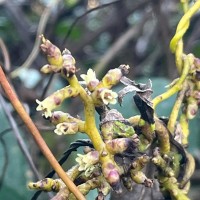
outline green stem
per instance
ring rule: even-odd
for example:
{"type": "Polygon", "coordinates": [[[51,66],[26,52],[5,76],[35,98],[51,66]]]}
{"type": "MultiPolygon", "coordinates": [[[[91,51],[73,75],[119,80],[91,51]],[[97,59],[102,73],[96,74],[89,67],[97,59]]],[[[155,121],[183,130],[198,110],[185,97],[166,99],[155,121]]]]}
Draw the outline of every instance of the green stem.
{"type": "Polygon", "coordinates": [[[95,109],[92,98],[88,95],[84,89],[79,83],[77,78],[75,75],[69,78],[68,79],[68,80],[71,86],[72,87],[76,88],[79,92],[81,98],[84,104],[85,125],[85,132],[87,133],[91,140],[96,150],[100,152],[101,153],[105,148],[105,144],[102,139],[98,130],[96,127],[95,117],[95,109]]]}
{"type": "Polygon", "coordinates": [[[177,92],[181,90],[182,89],[182,85],[188,74],[190,69],[190,63],[192,63],[192,58],[188,56],[184,56],[183,60],[184,62],[183,70],[181,75],[179,79],[174,86],[172,86],[169,90],[162,94],[154,98],[152,102],[153,104],[153,108],[155,109],[158,104],[163,101],[175,94],[177,92]]]}
{"type": "Polygon", "coordinates": [[[167,126],[172,135],[174,134],[175,126],[178,116],[179,111],[182,104],[183,99],[186,91],[188,87],[187,86],[187,82],[184,82],[182,89],[178,94],[176,101],[171,112],[169,119],[168,124],[167,126]]]}

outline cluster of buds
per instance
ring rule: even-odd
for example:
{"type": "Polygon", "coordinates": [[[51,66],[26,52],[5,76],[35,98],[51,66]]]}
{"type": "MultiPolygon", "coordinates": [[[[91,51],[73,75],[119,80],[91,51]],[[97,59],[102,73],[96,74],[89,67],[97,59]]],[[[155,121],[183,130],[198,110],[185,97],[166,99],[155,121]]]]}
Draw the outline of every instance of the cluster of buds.
{"type": "Polygon", "coordinates": [[[68,77],[72,76],[75,74],[76,70],[75,64],[75,60],[71,54],[71,52],[70,51],[66,49],[61,53],[60,49],[49,41],[50,40],[45,39],[43,35],[41,36],[42,42],[41,46],[42,51],[46,54],[49,64],[44,65],[41,69],[42,72],[45,73],[49,73],[53,72],[56,73],[60,73],[65,76],[68,77]]]}
{"type": "Polygon", "coordinates": [[[132,178],[135,182],[139,184],[143,184],[147,187],[151,187],[153,186],[153,182],[152,180],[147,178],[145,174],[141,171],[144,167],[149,161],[150,160],[149,156],[145,155],[138,157],[131,165],[130,173],[132,178]]]}
{"type": "MultiPolygon", "coordinates": [[[[121,65],[117,68],[109,70],[101,80],[97,78],[95,73],[92,69],[88,69],[87,74],[80,75],[83,81],[79,82],[76,75],[75,59],[67,48],[61,53],[60,49],[41,36],[42,40],[41,49],[47,56],[48,64],[42,67],[41,71],[45,73],[60,73],[69,83],[69,85],[55,92],[42,101],[36,100],[38,104],[37,110],[42,111],[44,116],[56,127],[54,131],[57,135],[75,134],[79,132],[87,134],[91,140],[93,147],[85,149],[85,154],[78,154],[76,160],[77,164],[69,173],[71,178],[76,184],[79,190],[85,195],[94,188],[98,188],[98,198],[103,199],[109,193],[111,189],[118,193],[122,192],[121,182],[129,190],[131,190],[133,183],[142,184],[146,187],[153,187],[153,181],[146,176],[142,169],[149,163],[153,163],[157,167],[159,174],[162,177],[160,183],[167,188],[170,179],[176,180],[175,187],[178,187],[177,176],[175,166],[177,162],[169,160],[174,158],[174,154],[170,152],[169,131],[159,120],[155,121],[154,110],[151,104],[151,82],[148,84],[138,84],[125,77],[129,70],[129,65],[121,65]],[[129,119],[125,119],[116,109],[109,109],[108,104],[114,104],[121,99],[127,92],[136,92],[134,100],[140,112],[141,116],[135,116],[129,119]],[[66,98],[79,97],[82,101],[84,105],[84,120],[79,119],[61,111],[54,111],[66,98]],[[161,151],[154,151],[152,157],[146,155],[146,151],[150,148],[156,139],[161,151]],[[127,86],[121,92],[117,93],[112,90],[112,87],[121,82],[127,86]],[[97,129],[95,119],[95,108],[100,116],[100,130],[97,129]],[[122,158],[127,160],[127,163],[117,162],[122,158]]],[[[187,106],[186,111],[188,120],[195,114],[198,108],[198,103],[200,98],[199,91],[200,86],[198,78],[199,69],[191,71],[191,76],[196,78],[195,86],[193,85],[187,96],[187,106]]],[[[37,183],[30,184],[30,188],[37,189],[48,190],[49,187],[53,187],[58,194],[56,195],[64,196],[68,199],[75,199],[74,195],[60,181],[54,182],[52,178],[37,183]],[[44,181],[48,183],[46,188],[44,181]],[[45,187],[40,187],[41,183],[45,187]]],[[[195,66],[199,66],[197,60],[195,66]]],[[[167,190],[172,191],[173,187],[167,190]]],[[[179,153],[174,153],[179,156],[179,153]]]]}
{"type": "MultiPolygon", "coordinates": [[[[60,49],[54,45],[48,40],[41,36],[42,40],[41,49],[47,56],[49,64],[42,67],[41,70],[44,73],[59,73],[67,79],[70,85],[63,88],[55,92],[42,101],[37,100],[38,105],[37,110],[42,111],[44,116],[48,119],[50,119],[50,122],[56,126],[55,133],[59,135],[66,134],[74,134],[78,132],[88,133],[87,121],[83,121],[68,114],[60,111],[52,111],[55,109],[66,99],[72,97],[80,96],[84,102],[86,104],[91,99],[90,106],[99,107],[106,106],[109,104],[115,104],[117,101],[118,94],[111,90],[113,86],[120,82],[121,78],[128,73],[129,67],[128,65],[121,65],[117,68],[109,70],[101,80],[98,80],[95,73],[92,69],[89,69],[86,74],[79,75],[84,80],[85,90],[77,80],[75,73],[76,73],[75,60],[69,51],[66,49],[61,53],[60,49]]],[[[133,128],[127,124],[122,116],[121,120],[116,116],[113,126],[111,126],[111,122],[105,122],[106,118],[102,122],[101,128],[102,136],[102,141],[97,141],[101,143],[99,151],[91,151],[85,155],[78,154],[76,161],[79,163],[79,171],[84,172],[85,177],[91,177],[95,170],[95,166],[101,163],[102,172],[104,177],[116,192],[121,192],[120,178],[122,171],[113,158],[116,154],[127,152],[131,153],[133,151],[137,148],[138,139],[133,128]],[[108,129],[109,126],[114,128],[111,130],[112,136],[108,139],[110,133],[108,129]]],[[[112,116],[111,111],[108,115],[112,116]]],[[[95,147],[95,141],[92,141],[95,147]]]]}
{"type": "Polygon", "coordinates": [[[96,78],[96,74],[95,73],[92,69],[88,69],[87,74],[84,74],[80,75],[83,80],[84,80],[84,84],[85,84],[89,92],[91,92],[91,96],[93,99],[95,106],[99,106],[111,104],[116,104],[118,95],[117,93],[112,91],[111,88],[118,83],[122,77],[123,76],[127,73],[128,73],[129,66],[127,65],[120,65],[119,68],[112,69],[108,71],[106,75],[103,77],[101,81],[96,78]]]}
{"type": "Polygon", "coordinates": [[[117,110],[113,109],[109,110],[104,113],[104,117],[101,122],[101,130],[102,136],[107,148],[110,152],[112,154],[117,154],[125,152],[129,152],[130,153],[135,151],[137,147],[139,140],[137,134],[135,134],[135,130],[134,129],[124,118],[117,110]]]}
{"type": "Polygon", "coordinates": [[[44,191],[48,191],[46,192],[51,191],[58,192],[63,186],[64,188],[64,183],[59,179],[55,179],[55,180],[50,178],[46,178],[44,179],[39,181],[35,183],[29,183],[28,186],[30,189],[39,189],[44,191]]]}
{"type": "Polygon", "coordinates": [[[186,109],[186,115],[187,119],[191,120],[192,119],[195,117],[198,111],[198,102],[196,98],[195,100],[195,98],[191,96],[187,98],[186,109]]]}
{"type": "Polygon", "coordinates": [[[77,118],[72,117],[70,114],[62,112],[63,111],[57,111],[53,112],[50,118],[50,122],[56,126],[56,129],[54,131],[57,135],[76,134],[78,132],[84,132],[84,122],[81,120],[77,118]]]}
{"type": "MultiPolygon", "coordinates": [[[[118,101],[116,100],[118,96],[117,93],[111,90],[112,86],[116,85],[124,75],[128,73],[129,65],[122,65],[118,68],[109,70],[107,74],[103,78],[100,82],[96,77],[95,72],[91,69],[88,70],[87,74],[82,74],[81,77],[83,79],[86,86],[94,102],[95,106],[99,106],[111,104],[114,104],[118,101]]],[[[71,55],[70,51],[66,49],[61,53],[60,49],[54,45],[48,40],[41,36],[42,41],[41,48],[43,52],[47,55],[47,59],[49,64],[43,66],[40,70],[44,73],[49,73],[53,72],[55,73],[59,73],[67,79],[68,79],[74,76],[77,70],[75,66],[75,58],[71,55]]],[[[78,91],[76,87],[68,86],[61,89],[51,95],[41,102],[40,100],[35,101],[39,104],[37,108],[38,111],[43,111],[43,113],[46,118],[51,117],[52,111],[60,105],[67,98],[74,97],[78,96],[80,91],[78,91]]]]}

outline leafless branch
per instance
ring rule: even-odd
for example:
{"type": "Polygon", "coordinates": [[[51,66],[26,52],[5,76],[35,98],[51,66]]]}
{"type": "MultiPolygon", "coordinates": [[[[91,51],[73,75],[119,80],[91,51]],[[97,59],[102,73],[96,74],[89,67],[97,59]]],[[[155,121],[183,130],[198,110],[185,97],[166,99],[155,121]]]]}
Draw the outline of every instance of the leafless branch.
{"type": "Polygon", "coordinates": [[[61,0],[53,0],[49,5],[44,11],[40,19],[37,31],[35,42],[32,50],[25,62],[18,68],[12,72],[11,73],[11,77],[13,78],[17,77],[19,73],[21,70],[22,69],[30,67],[33,62],[36,58],[38,54],[39,50],[40,41],[39,36],[40,35],[44,32],[45,29],[50,16],[52,11],[59,2],[61,0]]]}
{"type": "Polygon", "coordinates": [[[10,57],[8,51],[4,42],[0,37],[0,48],[1,48],[4,60],[4,67],[7,72],[11,71],[10,70],[10,57]]]}
{"type": "Polygon", "coordinates": [[[149,17],[149,13],[147,13],[143,18],[139,24],[134,26],[130,28],[115,41],[100,59],[97,65],[95,65],[94,70],[97,74],[100,74],[113,58],[117,56],[119,52],[123,49],[128,42],[138,34],[146,21],[149,17]]]}
{"type": "Polygon", "coordinates": [[[8,156],[9,158],[8,153],[8,151],[7,146],[5,142],[3,137],[2,136],[1,134],[0,138],[0,142],[2,145],[4,153],[4,163],[2,169],[2,171],[0,177],[0,188],[2,187],[3,181],[6,174],[6,172],[8,164],[8,156]]]}
{"type": "Polygon", "coordinates": [[[1,94],[0,97],[0,102],[4,111],[13,130],[13,132],[16,138],[20,148],[25,156],[34,174],[37,179],[41,179],[41,177],[32,159],[30,154],[29,153],[27,146],[24,141],[22,137],[15,121],[12,115],[10,110],[1,94]]]}

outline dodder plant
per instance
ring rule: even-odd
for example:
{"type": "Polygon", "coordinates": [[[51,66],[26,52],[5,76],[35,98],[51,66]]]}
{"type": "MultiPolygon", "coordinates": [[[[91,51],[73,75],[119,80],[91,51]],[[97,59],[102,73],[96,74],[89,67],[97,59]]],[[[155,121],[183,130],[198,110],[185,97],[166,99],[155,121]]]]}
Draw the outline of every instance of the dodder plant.
{"type": "MultiPolygon", "coordinates": [[[[60,49],[54,45],[48,40],[41,36],[42,40],[41,49],[46,55],[49,63],[41,68],[42,73],[58,73],[68,81],[69,85],[57,91],[42,101],[37,100],[38,105],[37,110],[43,112],[44,117],[56,126],[55,132],[59,135],[75,134],[79,132],[87,134],[90,139],[88,143],[89,147],[85,148],[84,154],[78,154],[76,160],[78,164],[68,170],[67,174],[76,185],[84,196],[91,190],[97,188],[98,192],[97,200],[103,199],[112,190],[118,193],[122,192],[122,183],[127,190],[132,190],[132,183],[142,184],[147,187],[152,187],[154,183],[144,173],[143,168],[149,164],[153,165],[156,169],[154,178],[158,180],[161,191],[165,197],[178,200],[185,200],[189,199],[187,195],[190,187],[190,178],[194,171],[195,165],[193,157],[185,149],[188,145],[188,138],[189,134],[188,121],[194,118],[197,112],[200,99],[200,60],[191,54],[187,55],[183,53],[183,43],[182,38],[188,27],[190,19],[200,6],[200,1],[196,1],[192,7],[188,9],[187,1],[183,1],[185,14],[178,24],[177,31],[170,44],[171,49],[175,56],[177,67],[181,77],[173,81],[169,87],[168,91],[151,100],[152,89],[150,80],[148,84],[138,84],[126,77],[130,67],[126,65],[121,65],[117,68],[109,70],[101,80],[97,79],[95,73],[91,68],[87,73],[80,76],[84,81],[79,81],[76,75],[77,70],[74,57],[71,55],[70,51],[66,49],[61,53],[60,49]],[[132,91],[134,101],[141,115],[131,117],[127,120],[115,109],[110,109],[108,104],[122,103],[123,96],[132,91]],[[60,111],[52,111],[57,108],[66,98],[79,97],[84,105],[84,119],[76,118],[67,113],[60,111]],[[173,109],[169,118],[163,119],[156,115],[155,109],[158,104],[176,93],[178,93],[173,109]],[[125,85],[123,89],[117,93],[111,88],[121,82],[125,85]],[[98,112],[100,119],[99,130],[95,121],[95,112],[98,112]],[[126,163],[119,161],[120,160],[126,159],[126,163]]],[[[29,188],[47,191],[55,191],[57,193],[53,199],[76,199],[73,193],[71,193],[66,185],[59,179],[47,178],[36,183],[29,183],[29,188]]],[[[128,105],[125,105],[125,109],[128,109],[128,105]]]]}

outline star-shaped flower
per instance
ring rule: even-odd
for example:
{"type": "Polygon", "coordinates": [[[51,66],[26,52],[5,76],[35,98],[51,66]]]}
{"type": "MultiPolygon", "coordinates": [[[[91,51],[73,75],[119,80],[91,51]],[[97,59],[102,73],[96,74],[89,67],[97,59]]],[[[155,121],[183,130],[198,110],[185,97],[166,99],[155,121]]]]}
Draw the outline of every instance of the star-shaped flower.
{"type": "Polygon", "coordinates": [[[87,176],[91,176],[90,175],[94,169],[95,167],[94,165],[98,163],[99,159],[99,155],[98,151],[92,151],[84,155],[80,154],[77,154],[78,157],[76,158],[76,162],[80,165],[78,169],[80,171],[85,171],[85,175],[87,176]]]}
{"type": "Polygon", "coordinates": [[[119,95],[115,92],[114,92],[111,90],[104,88],[102,90],[101,88],[99,95],[101,99],[105,105],[112,104],[116,104],[117,100],[116,99],[118,96],[119,95]]]}
{"type": "Polygon", "coordinates": [[[99,81],[96,77],[96,75],[94,71],[90,68],[89,70],[88,68],[87,75],[85,74],[80,75],[80,77],[84,80],[86,84],[88,89],[91,91],[93,91],[99,83],[99,81]]]}
{"type": "Polygon", "coordinates": [[[43,111],[43,113],[46,119],[47,118],[52,116],[52,114],[50,107],[49,109],[47,105],[46,107],[45,104],[37,99],[36,98],[36,103],[37,101],[38,105],[36,109],[38,111],[43,111]]]}

